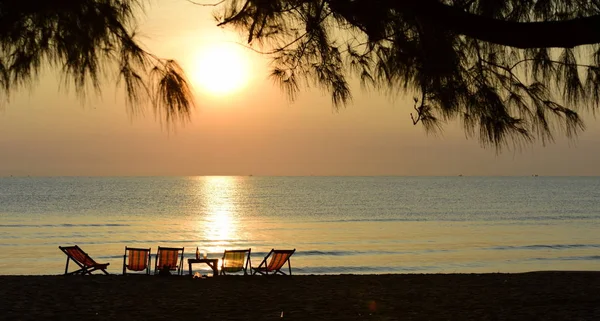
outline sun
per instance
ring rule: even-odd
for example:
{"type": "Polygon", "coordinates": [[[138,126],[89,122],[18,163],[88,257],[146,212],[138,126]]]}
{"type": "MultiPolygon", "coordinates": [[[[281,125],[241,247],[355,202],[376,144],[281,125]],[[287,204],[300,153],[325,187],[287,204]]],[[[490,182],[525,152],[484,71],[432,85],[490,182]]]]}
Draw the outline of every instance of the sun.
{"type": "Polygon", "coordinates": [[[214,95],[225,95],[234,93],[244,88],[248,83],[250,79],[250,71],[251,65],[247,55],[244,51],[243,47],[229,43],[221,43],[207,46],[198,50],[194,57],[194,65],[193,70],[190,76],[193,85],[201,90],[214,95]]]}

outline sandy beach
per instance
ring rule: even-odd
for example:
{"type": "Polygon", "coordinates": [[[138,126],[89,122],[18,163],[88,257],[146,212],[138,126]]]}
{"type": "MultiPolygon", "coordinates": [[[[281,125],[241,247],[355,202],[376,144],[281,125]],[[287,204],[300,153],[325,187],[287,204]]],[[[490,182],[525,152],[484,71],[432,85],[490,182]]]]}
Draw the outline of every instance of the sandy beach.
{"type": "Polygon", "coordinates": [[[600,272],[533,272],[517,274],[433,274],[375,275],[331,275],[280,277],[232,276],[194,280],[190,277],[126,276],[119,275],[103,276],[0,276],[0,291],[3,312],[0,316],[2,320],[247,320],[529,320],[600,320],[600,272]]]}

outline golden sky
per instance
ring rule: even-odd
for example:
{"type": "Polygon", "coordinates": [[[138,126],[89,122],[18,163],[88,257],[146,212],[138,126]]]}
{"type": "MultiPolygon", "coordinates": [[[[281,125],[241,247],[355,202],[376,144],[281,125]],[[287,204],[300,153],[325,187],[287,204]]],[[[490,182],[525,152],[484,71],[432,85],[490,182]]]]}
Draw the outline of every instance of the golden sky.
{"type": "Polygon", "coordinates": [[[159,0],[149,7],[145,18],[141,20],[142,44],[161,57],[176,59],[184,68],[195,86],[197,107],[193,113],[191,122],[172,133],[161,127],[149,107],[144,115],[129,116],[125,106],[123,92],[108,81],[101,97],[90,95],[83,102],[73,93],[60,88],[58,78],[50,72],[41,76],[39,83],[33,90],[14,93],[0,111],[0,176],[60,176],[217,175],[533,175],[600,175],[599,122],[592,117],[586,117],[587,130],[574,143],[561,138],[544,148],[539,144],[515,152],[507,150],[498,156],[492,148],[482,149],[476,139],[466,139],[458,123],[446,124],[443,136],[427,136],[421,126],[413,126],[410,117],[412,106],[411,96],[391,98],[375,92],[364,92],[357,84],[353,89],[354,99],[350,105],[338,111],[333,110],[328,94],[315,90],[304,90],[294,103],[290,103],[283,92],[267,78],[268,59],[232,43],[241,41],[235,32],[218,28],[212,17],[212,9],[193,5],[184,0],[159,0]],[[219,92],[219,79],[203,76],[199,71],[227,73],[230,66],[211,61],[230,54],[239,61],[237,67],[245,70],[245,76],[233,76],[242,81],[230,85],[241,87],[230,93],[219,92]]]}

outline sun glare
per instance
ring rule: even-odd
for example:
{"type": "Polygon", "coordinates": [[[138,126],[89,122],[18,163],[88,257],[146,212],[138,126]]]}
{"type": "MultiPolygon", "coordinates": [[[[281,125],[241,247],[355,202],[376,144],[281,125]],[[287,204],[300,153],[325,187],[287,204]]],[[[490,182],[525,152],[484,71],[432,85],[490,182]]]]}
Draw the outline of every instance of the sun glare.
{"type": "Polygon", "coordinates": [[[212,177],[207,177],[205,182],[206,186],[204,191],[207,202],[207,209],[208,213],[207,220],[207,225],[205,228],[206,235],[204,237],[212,241],[219,242],[235,238],[235,233],[236,225],[234,219],[235,206],[232,202],[234,197],[232,193],[235,183],[231,177],[221,177],[216,176],[212,177]]]}
{"type": "Polygon", "coordinates": [[[242,47],[229,43],[222,43],[207,46],[199,50],[195,56],[195,65],[190,77],[194,85],[204,91],[214,95],[225,95],[233,93],[242,89],[248,84],[250,76],[250,62],[247,55],[242,47]]]}

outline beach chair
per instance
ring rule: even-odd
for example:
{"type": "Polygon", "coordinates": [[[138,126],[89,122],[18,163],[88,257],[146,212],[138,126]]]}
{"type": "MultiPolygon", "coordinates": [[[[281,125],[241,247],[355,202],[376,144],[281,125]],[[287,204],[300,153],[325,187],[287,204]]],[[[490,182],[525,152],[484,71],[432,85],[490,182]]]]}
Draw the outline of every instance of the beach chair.
{"type": "Polygon", "coordinates": [[[125,253],[123,259],[123,275],[127,275],[127,271],[133,271],[138,272],[145,271],[146,276],[150,274],[151,254],[151,248],[134,248],[125,246],[125,253]]]}
{"type": "Polygon", "coordinates": [[[248,249],[238,250],[225,250],[223,256],[221,263],[221,268],[220,275],[226,275],[229,273],[234,273],[238,272],[243,271],[244,275],[248,275],[248,266],[251,270],[251,260],[250,258],[251,250],[249,247],[248,249]]]}
{"type": "Polygon", "coordinates": [[[292,275],[290,258],[294,253],[296,249],[290,250],[278,250],[272,249],[263,260],[257,268],[252,268],[253,272],[253,275],[259,274],[263,275],[276,274],[288,275],[280,269],[287,263],[290,277],[292,275]]]}
{"type": "Polygon", "coordinates": [[[100,270],[106,275],[110,274],[105,270],[110,263],[105,263],[101,264],[94,261],[89,255],[76,245],[72,246],[64,246],[66,247],[59,246],[59,249],[67,255],[67,259],[65,269],[65,275],[75,275],[82,274],[80,275],[92,274],[93,271],[100,270]],[[68,272],[69,262],[71,260],[81,268],[75,271],[68,272]]]}
{"type": "Polygon", "coordinates": [[[161,270],[176,271],[176,275],[182,275],[183,271],[184,252],[184,248],[178,248],[160,247],[159,245],[157,252],[155,262],[155,267],[154,274],[158,274],[161,270]]]}

